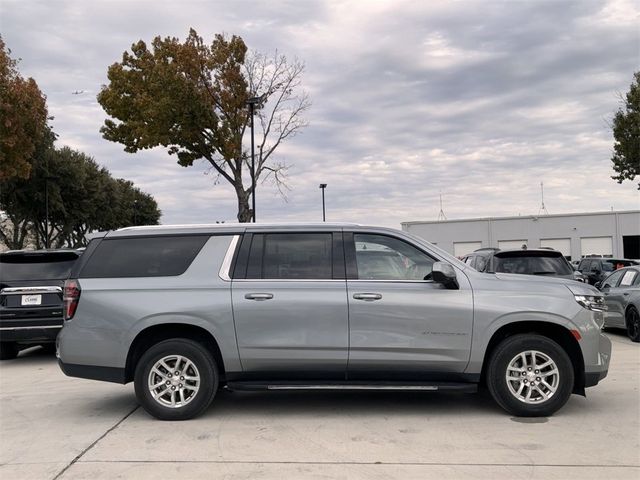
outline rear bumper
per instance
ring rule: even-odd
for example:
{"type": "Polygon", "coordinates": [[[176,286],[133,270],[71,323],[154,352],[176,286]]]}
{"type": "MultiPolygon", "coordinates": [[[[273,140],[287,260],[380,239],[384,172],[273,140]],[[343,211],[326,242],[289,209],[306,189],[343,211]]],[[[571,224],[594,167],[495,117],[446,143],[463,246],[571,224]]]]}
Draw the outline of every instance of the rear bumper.
{"type": "Polygon", "coordinates": [[[122,368],[72,364],[65,363],[58,359],[58,364],[65,375],[72,377],[82,378],[116,383],[125,384],[125,370],[122,368]]]}
{"type": "Polygon", "coordinates": [[[0,322],[0,341],[6,342],[33,343],[39,343],[54,342],[63,325],[63,318],[51,320],[51,318],[41,319],[35,319],[31,318],[23,321],[19,320],[4,321],[0,322]]]}
{"type": "Polygon", "coordinates": [[[609,370],[605,370],[600,372],[585,373],[585,388],[591,387],[596,385],[607,376],[609,370]]]}

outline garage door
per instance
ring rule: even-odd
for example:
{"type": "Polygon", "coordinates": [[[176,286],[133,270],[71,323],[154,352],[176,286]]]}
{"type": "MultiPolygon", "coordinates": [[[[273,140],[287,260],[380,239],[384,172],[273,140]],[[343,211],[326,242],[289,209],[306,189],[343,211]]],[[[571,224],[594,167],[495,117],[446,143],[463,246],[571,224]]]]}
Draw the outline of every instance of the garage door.
{"type": "Polygon", "coordinates": [[[571,256],[571,242],[569,238],[563,238],[561,239],[541,239],[540,243],[541,247],[545,247],[552,248],[561,252],[565,256],[571,256]]]}
{"type": "Polygon", "coordinates": [[[481,242],[454,242],[454,256],[458,257],[462,257],[478,249],[482,246],[481,242]]]}
{"type": "Polygon", "coordinates": [[[498,248],[502,250],[507,249],[521,249],[523,244],[527,246],[527,240],[522,239],[520,240],[499,240],[498,243],[498,248]]]}
{"type": "Polygon", "coordinates": [[[612,256],[612,237],[585,237],[581,239],[581,255],[584,256],[593,254],[607,256],[612,256]]]}

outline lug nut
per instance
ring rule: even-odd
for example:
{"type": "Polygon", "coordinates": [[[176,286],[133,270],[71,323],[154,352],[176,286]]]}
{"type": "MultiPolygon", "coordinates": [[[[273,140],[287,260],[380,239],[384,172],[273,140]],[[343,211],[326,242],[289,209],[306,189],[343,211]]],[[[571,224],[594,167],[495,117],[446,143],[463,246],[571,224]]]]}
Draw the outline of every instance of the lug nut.
{"type": "Polygon", "coordinates": [[[522,372],[522,376],[526,376],[526,372],[522,372]]]}
{"type": "Polygon", "coordinates": [[[181,376],[180,379],[182,381],[184,381],[185,378],[183,377],[185,376],[181,376]]]}
{"type": "Polygon", "coordinates": [[[539,372],[539,370],[535,370],[535,373],[538,374],[539,372]]]}
{"type": "Polygon", "coordinates": [[[533,369],[530,367],[528,367],[528,371],[531,371],[533,369]]]}
{"type": "Polygon", "coordinates": [[[538,377],[537,376],[536,381],[540,382],[542,380],[540,379],[542,378],[538,377]]]}
{"type": "Polygon", "coordinates": [[[173,386],[172,385],[171,390],[175,390],[176,388],[177,387],[173,386]]]}
{"type": "Polygon", "coordinates": [[[170,385],[171,382],[170,381],[166,381],[166,385],[170,385]]]}
{"type": "Polygon", "coordinates": [[[176,370],[175,375],[178,376],[180,372],[178,370],[177,372],[176,370]]]}
{"type": "Polygon", "coordinates": [[[179,384],[178,387],[181,388],[183,387],[183,384],[179,384]]]}
{"type": "Polygon", "coordinates": [[[172,374],[170,373],[169,372],[167,376],[170,378],[172,378],[172,374]]]}
{"type": "Polygon", "coordinates": [[[523,379],[525,380],[523,381],[525,384],[529,382],[528,381],[527,379],[523,379]]]}

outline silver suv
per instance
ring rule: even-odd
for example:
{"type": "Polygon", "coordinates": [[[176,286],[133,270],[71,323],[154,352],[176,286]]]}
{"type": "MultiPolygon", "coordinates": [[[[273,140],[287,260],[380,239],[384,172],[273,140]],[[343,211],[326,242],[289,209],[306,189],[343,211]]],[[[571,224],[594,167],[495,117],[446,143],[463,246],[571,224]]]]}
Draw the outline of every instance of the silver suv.
{"type": "Polygon", "coordinates": [[[67,375],[123,383],[134,382],[137,399],[150,414],[160,419],[175,420],[193,418],[207,409],[219,389],[244,390],[384,389],[471,392],[485,384],[497,403],[512,414],[522,416],[548,416],[563,406],[572,393],[581,394],[607,375],[612,344],[601,332],[605,308],[602,295],[593,287],[573,281],[499,273],[480,273],[427,242],[393,229],[327,223],[300,225],[242,225],[135,227],[111,232],[93,240],[73,270],[64,290],[66,321],[57,341],[60,367],[67,375]]]}

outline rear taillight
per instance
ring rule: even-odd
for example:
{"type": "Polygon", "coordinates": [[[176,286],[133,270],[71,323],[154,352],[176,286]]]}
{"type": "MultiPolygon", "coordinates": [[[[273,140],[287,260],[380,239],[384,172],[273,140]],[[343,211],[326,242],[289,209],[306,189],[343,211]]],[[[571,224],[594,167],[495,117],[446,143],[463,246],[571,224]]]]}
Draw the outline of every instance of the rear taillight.
{"type": "Polygon", "coordinates": [[[81,288],[78,280],[71,279],[65,281],[64,288],[63,298],[64,306],[64,319],[68,320],[72,319],[76,311],[81,292],[81,288]]]}

